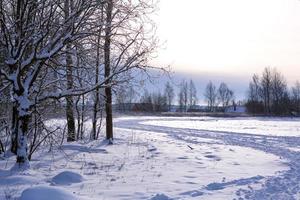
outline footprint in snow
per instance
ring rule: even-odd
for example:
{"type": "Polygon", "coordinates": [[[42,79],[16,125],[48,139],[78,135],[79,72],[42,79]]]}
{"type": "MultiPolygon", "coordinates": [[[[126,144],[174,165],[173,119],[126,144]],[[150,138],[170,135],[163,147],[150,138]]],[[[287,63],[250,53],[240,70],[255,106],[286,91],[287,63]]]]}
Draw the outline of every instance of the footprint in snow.
{"type": "Polygon", "coordinates": [[[198,190],[190,190],[192,191],[189,191],[185,192],[179,194],[181,195],[185,195],[183,196],[187,195],[193,197],[195,197],[202,196],[204,193],[198,190]]]}
{"type": "MultiPolygon", "coordinates": [[[[263,176],[259,176],[259,175],[257,176],[248,178],[240,179],[235,180],[227,182],[217,183],[216,182],[208,184],[205,188],[205,189],[210,191],[217,190],[221,190],[228,186],[235,185],[241,186],[246,185],[248,185],[252,183],[256,183],[260,180],[264,178],[263,176]]],[[[223,179],[224,181],[224,178],[223,179]]]]}
{"type": "Polygon", "coordinates": [[[215,155],[205,155],[207,156],[203,156],[210,159],[215,159],[213,160],[220,161],[221,159],[221,158],[215,155]]]}
{"type": "Polygon", "coordinates": [[[187,156],[183,156],[181,157],[177,157],[177,159],[184,160],[188,159],[188,157],[187,156]]]}

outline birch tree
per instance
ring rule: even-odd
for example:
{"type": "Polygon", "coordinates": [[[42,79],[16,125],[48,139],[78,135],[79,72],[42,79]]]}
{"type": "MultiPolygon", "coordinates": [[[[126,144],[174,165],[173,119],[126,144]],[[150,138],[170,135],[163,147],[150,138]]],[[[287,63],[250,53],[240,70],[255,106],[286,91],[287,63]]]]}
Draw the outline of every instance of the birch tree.
{"type": "Polygon", "coordinates": [[[189,105],[190,109],[191,109],[196,105],[198,100],[197,95],[197,91],[194,83],[193,80],[190,80],[188,87],[188,91],[189,105]]]}
{"type": "Polygon", "coordinates": [[[168,107],[168,111],[172,110],[171,109],[172,104],[175,96],[174,89],[170,83],[168,81],[165,86],[165,91],[164,91],[168,107]]]}
{"type": "Polygon", "coordinates": [[[187,84],[186,80],[182,80],[182,83],[181,81],[179,91],[178,98],[179,96],[178,100],[179,106],[181,112],[187,112],[188,104],[188,82],[187,84]]]}
{"type": "Polygon", "coordinates": [[[234,100],[234,92],[228,88],[227,84],[223,82],[222,82],[219,87],[217,93],[218,91],[218,97],[217,97],[219,101],[220,102],[223,109],[224,111],[226,107],[229,106],[229,103],[234,100]]]}
{"type": "Polygon", "coordinates": [[[217,92],[216,87],[211,81],[207,84],[206,89],[204,95],[206,100],[208,104],[208,107],[209,111],[213,112],[215,110],[217,97],[217,92]]]}

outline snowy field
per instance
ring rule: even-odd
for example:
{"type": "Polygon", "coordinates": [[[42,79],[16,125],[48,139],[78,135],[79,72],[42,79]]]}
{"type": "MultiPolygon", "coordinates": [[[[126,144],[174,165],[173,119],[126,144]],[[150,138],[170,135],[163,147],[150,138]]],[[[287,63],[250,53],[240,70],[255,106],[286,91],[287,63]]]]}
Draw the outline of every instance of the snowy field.
{"type": "MultiPolygon", "coordinates": [[[[18,172],[10,170],[15,161],[13,157],[0,158],[0,199],[39,200],[67,200],[71,199],[94,200],[126,199],[131,200],[139,199],[154,200],[207,199],[211,200],[226,199],[280,199],[284,200],[295,199],[300,199],[300,121],[296,118],[225,118],[200,117],[122,117],[114,119],[115,131],[115,145],[109,145],[104,141],[65,143],[61,146],[55,145],[51,147],[46,146],[37,152],[32,158],[30,171],[18,172]]],[[[52,120],[47,123],[53,129],[57,126],[63,126],[65,122],[61,120],[52,120]]],[[[86,123],[86,131],[90,130],[89,123],[86,123]]]]}

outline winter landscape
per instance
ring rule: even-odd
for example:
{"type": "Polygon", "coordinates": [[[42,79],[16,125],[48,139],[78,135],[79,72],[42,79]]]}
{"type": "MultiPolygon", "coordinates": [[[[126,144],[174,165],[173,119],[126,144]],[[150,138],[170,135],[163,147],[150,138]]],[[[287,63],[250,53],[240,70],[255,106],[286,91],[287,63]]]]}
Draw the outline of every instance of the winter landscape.
{"type": "Polygon", "coordinates": [[[296,0],[188,0],[184,1],[174,0],[0,0],[0,200],[203,200],[300,200],[300,21],[300,2],[296,0]]]}
{"type": "MultiPolygon", "coordinates": [[[[158,200],[173,199],[298,199],[300,185],[299,144],[300,126],[299,119],[291,118],[273,118],[255,117],[235,118],[195,117],[122,116],[116,118],[114,122],[116,128],[115,133],[114,145],[110,145],[104,140],[89,142],[82,141],[50,146],[40,149],[30,163],[30,169],[22,172],[11,170],[15,163],[13,155],[1,161],[0,181],[1,189],[1,199],[14,199],[21,196],[21,200],[54,199],[53,195],[57,195],[56,199],[154,199],[158,200]]],[[[54,129],[65,124],[65,120],[56,119],[45,122],[48,126],[54,129]]],[[[87,121],[87,128],[91,129],[91,123],[87,121]]]]}

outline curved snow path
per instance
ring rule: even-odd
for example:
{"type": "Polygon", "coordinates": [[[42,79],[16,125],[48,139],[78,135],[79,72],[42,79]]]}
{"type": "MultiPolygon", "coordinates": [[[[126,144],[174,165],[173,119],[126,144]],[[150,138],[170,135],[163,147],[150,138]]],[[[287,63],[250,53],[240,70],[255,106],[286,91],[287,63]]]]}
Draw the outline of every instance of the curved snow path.
{"type": "MultiPolygon", "coordinates": [[[[170,136],[187,142],[193,144],[200,143],[196,140],[202,138],[218,140],[223,144],[240,146],[244,147],[248,147],[277,155],[287,160],[290,170],[286,171],[278,176],[269,177],[266,181],[262,188],[258,190],[254,190],[251,188],[248,190],[240,189],[237,193],[238,195],[247,199],[283,199],[287,200],[292,199],[299,199],[300,197],[300,137],[292,136],[272,136],[255,134],[237,133],[222,131],[201,130],[197,129],[174,128],[170,127],[149,125],[142,123],[148,120],[166,120],[166,118],[145,117],[147,118],[140,117],[140,119],[134,118],[125,118],[118,120],[115,123],[116,127],[121,128],[138,130],[156,132],[166,133],[170,136]]],[[[167,118],[167,120],[172,121],[172,118],[167,118]]]]}

